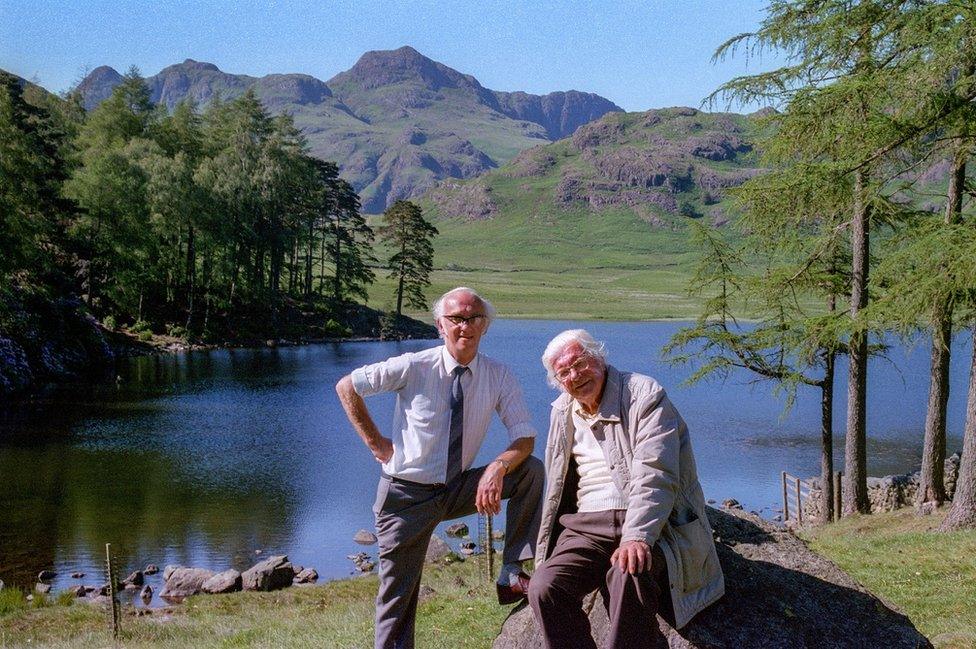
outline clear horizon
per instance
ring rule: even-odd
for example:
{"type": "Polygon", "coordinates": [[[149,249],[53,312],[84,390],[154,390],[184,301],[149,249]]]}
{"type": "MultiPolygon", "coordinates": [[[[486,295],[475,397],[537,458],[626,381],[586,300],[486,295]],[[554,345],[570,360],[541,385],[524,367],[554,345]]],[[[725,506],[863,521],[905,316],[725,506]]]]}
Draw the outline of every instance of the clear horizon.
{"type": "MultiPolygon", "coordinates": [[[[123,73],[134,64],[145,77],[188,59],[213,63],[224,72],[258,77],[273,73],[304,73],[325,81],[350,68],[368,50],[393,50],[407,44],[431,59],[476,78],[486,89],[535,93],[575,90],[599,94],[630,112],[683,104],[696,107],[722,83],[738,75],[760,72],[778,63],[776,56],[747,57],[744,52],[730,61],[711,62],[716,47],[737,34],[757,29],[764,14],[765,0],[745,0],[733,3],[716,0],[662,1],[653,4],[627,1],[605,6],[585,2],[557,3],[486,2],[478,4],[367,0],[306,7],[296,0],[250,0],[234,3],[175,0],[148,5],[130,0],[91,0],[69,6],[50,0],[28,3],[0,0],[0,67],[58,93],[71,89],[91,70],[105,64],[123,73]]],[[[732,106],[732,110],[751,111],[758,106],[732,106]]]]}

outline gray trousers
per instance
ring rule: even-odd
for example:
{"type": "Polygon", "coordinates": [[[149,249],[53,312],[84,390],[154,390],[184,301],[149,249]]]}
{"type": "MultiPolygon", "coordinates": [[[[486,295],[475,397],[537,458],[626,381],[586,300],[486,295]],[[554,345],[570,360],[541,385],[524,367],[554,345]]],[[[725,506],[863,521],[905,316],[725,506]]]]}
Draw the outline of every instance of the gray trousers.
{"type": "MultiPolygon", "coordinates": [[[[473,514],[478,483],[486,468],[482,467],[464,471],[448,484],[424,485],[385,476],[379,481],[374,509],[379,547],[379,590],[376,600],[375,649],[412,649],[414,645],[415,617],[425,555],[433,531],[440,522],[473,514]]],[[[541,520],[541,504],[544,482],[544,469],[541,460],[530,456],[504,478],[502,498],[508,499],[503,556],[505,563],[532,558],[541,520]]]]}

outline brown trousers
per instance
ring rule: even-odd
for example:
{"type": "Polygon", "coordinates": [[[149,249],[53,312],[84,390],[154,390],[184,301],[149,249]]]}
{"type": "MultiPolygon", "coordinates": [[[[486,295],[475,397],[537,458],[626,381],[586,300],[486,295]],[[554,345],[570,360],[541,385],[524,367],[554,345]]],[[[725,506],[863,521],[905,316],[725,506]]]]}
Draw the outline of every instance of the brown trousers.
{"type": "Polygon", "coordinates": [[[665,558],[656,544],[652,551],[650,569],[635,576],[623,572],[609,560],[620,543],[625,510],[564,514],[558,519],[563,529],[549,558],[537,568],[530,581],[529,600],[548,649],[573,649],[596,648],[587,615],[582,609],[583,598],[595,590],[600,589],[609,619],[609,627],[604,646],[608,649],[649,649],[660,646],[663,641],[655,615],[659,612],[673,619],[665,558]]]}

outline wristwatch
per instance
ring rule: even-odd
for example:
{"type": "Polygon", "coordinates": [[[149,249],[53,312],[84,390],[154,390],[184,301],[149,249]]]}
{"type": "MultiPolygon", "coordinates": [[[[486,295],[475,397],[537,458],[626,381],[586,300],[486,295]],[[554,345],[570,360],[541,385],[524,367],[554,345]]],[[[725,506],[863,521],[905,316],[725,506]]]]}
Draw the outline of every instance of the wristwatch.
{"type": "Polygon", "coordinates": [[[504,468],[506,475],[508,471],[511,465],[512,464],[508,461],[500,458],[496,458],[493,462],[501,463],[504,468]]]}

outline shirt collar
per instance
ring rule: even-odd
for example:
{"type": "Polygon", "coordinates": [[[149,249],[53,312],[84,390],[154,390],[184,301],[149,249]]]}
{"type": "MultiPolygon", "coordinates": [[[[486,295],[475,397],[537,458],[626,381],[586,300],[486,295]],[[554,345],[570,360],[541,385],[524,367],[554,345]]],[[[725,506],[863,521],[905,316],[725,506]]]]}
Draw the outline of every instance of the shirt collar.
{"type": "MultiPolygon", "coordinates": [[[[451,374],[456,367],[460,366],[456,359],[454,359],[448,351],[446,346],[442,346],[441,349],[442,360],[447,374],[451,374]]],[[[467,366],[471,372],[472,377],[476,371],[481,353],[479,352],[467,366]]]]}

